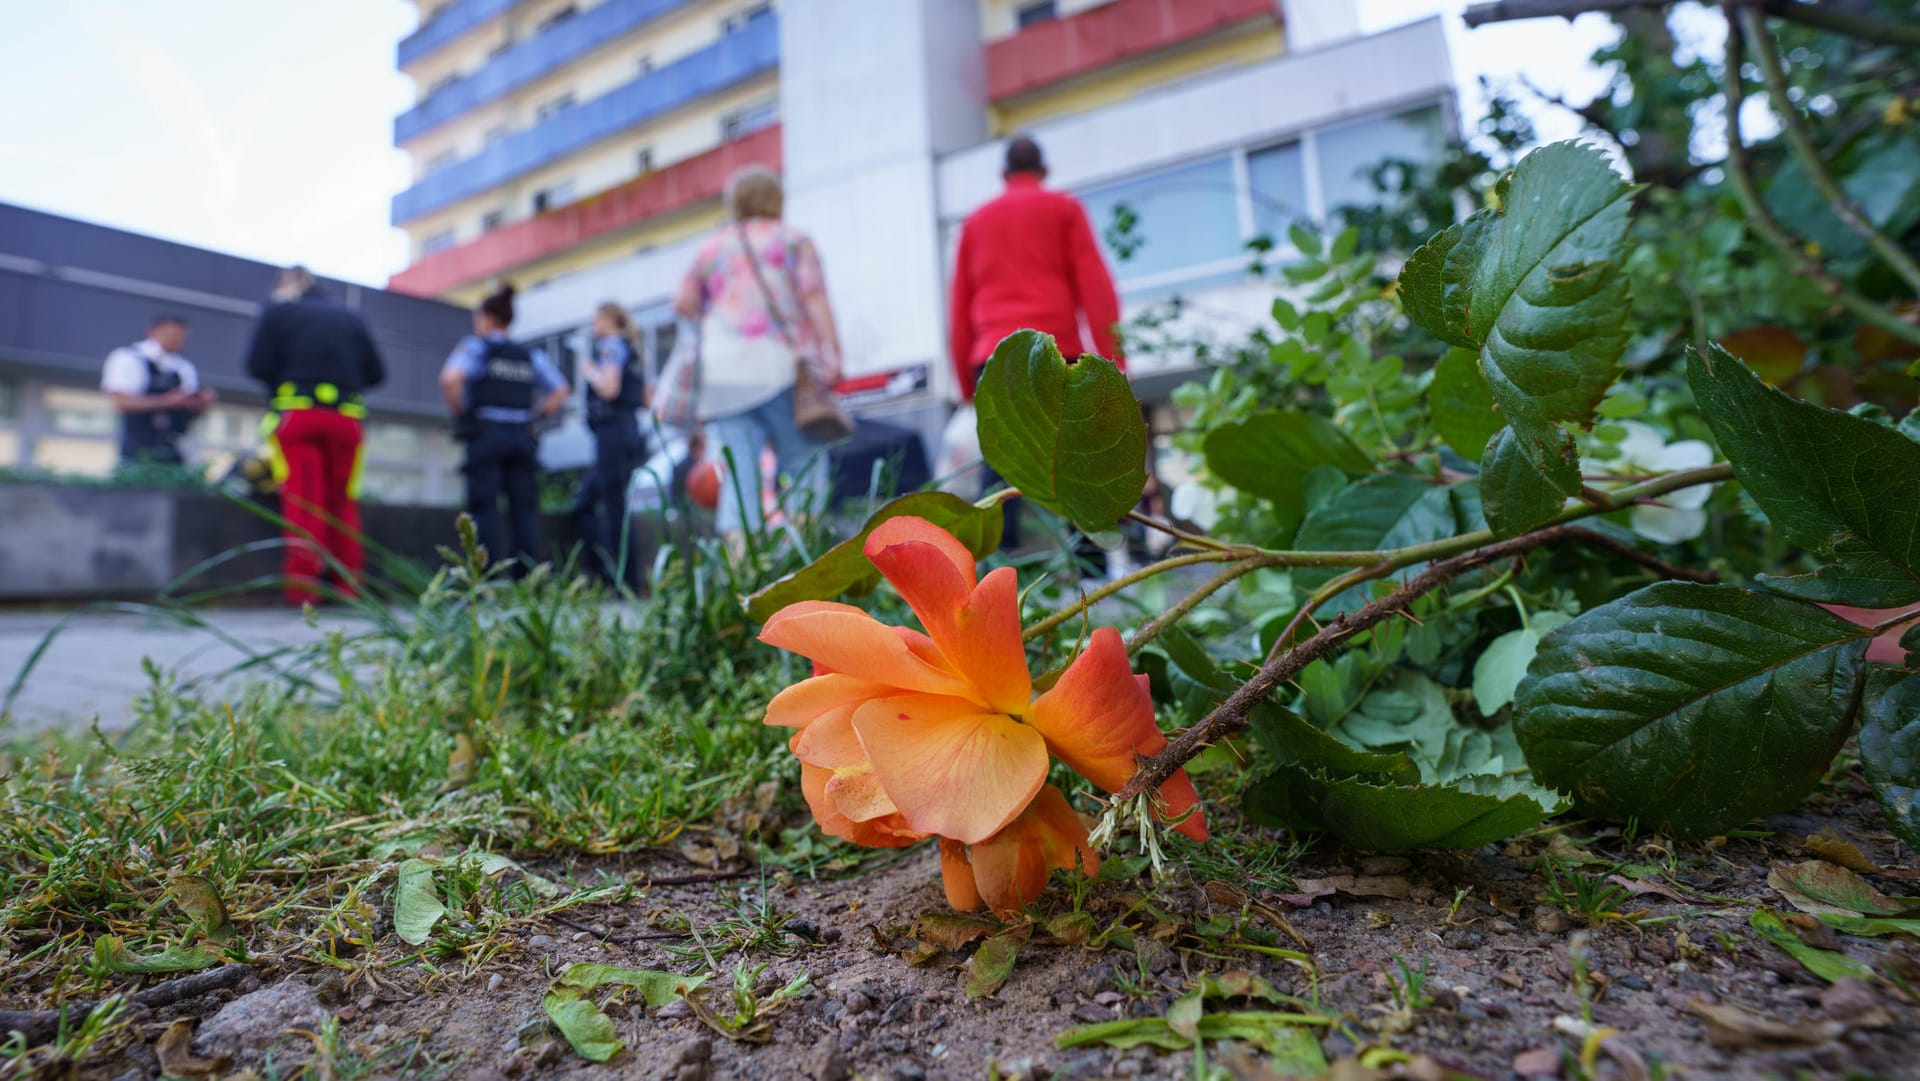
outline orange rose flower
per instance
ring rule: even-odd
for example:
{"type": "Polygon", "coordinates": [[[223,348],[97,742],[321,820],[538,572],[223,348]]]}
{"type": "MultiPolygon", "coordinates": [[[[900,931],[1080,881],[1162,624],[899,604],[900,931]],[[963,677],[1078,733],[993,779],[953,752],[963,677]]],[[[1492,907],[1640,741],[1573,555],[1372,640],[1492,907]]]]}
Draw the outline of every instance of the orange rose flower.
{"type": "MultiPolygon", "coordinates": [[[[1111,792],[1132,776],[1138,759],[1164,748],[1144,678],[1132,673],[1119,633],[1103,627],[1052,688],[1034,698],[1021,632],[1016,575],[1005,567],[978,578],[972,554],[955,537],[922,518],[891,518],[871,532],[863,551],[912,608],[926,632],[883,625],[856,607],[817,600],[792,604],[769,618],[759,640],[815,661],[815,676],[783,690],[769,705],[766,724],[795,728],[789,746],[802,765],[802,790],[822,830],[865,846],[896,847],[939,836],[948,898],[959,909],[987,906],[1003,914],[1037,898],[1054,867],[1098,867],[1083,824],[1060,792],[1044,784],[1052,757],[1111,792]]],[[[1160,788],[1160,811],[1170,819],[1192,810],[1198,797],[1183,770],[1160,788]]],[[[1206,839],[1205,819],[1195,811],[1175,827],[1197,840],[1206,839]]]]}

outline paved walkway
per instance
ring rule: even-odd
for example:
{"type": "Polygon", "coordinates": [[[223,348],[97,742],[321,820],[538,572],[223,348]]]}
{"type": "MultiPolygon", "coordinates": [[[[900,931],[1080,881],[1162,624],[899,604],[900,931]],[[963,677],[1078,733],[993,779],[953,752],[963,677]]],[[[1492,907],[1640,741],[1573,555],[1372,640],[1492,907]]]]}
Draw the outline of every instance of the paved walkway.
{"type": "Polygon", "coordinates": [[[342,616],[324,616],[312,627],[297,610],[224,609],[199,613],[212,629],[193,627],[162,615],[89,611],[76,613],[0,611],[0,702],[44,641],[48,643],[7,713],[0,716],[0,734],[63,727],[83,729],[97,721],[104,730],[124,728],[133,721],[132,702],[151,685],[147,663],[178,681],[240,682],[248,675],[230,675],[249,655],[235,641],[257,651],[314,643],[334,629],[351,629],[359,624],[342,616]]]}

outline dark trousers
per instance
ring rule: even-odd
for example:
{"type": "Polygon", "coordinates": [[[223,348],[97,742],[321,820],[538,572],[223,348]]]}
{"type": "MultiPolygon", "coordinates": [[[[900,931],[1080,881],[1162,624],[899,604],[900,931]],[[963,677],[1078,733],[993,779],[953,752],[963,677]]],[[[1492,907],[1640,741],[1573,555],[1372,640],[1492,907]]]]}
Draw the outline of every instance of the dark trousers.
{"type": "Polygon", "coordinates": [[[631,578],[631,568],[626,561],[627,537],[630,527],[628,492],[632,474],[645,461],[645,443],[636,423],[630,419],[624,424],[615,424],[595,429],[596,459],[583,481],[574,514],[587,549],[586,566],[606,583],[619,583],[623,577],[631,578]]]}
{"type": "Polygon", "coordinates": [[[504,494],[513,543],[511,555],[520,561],[522,572],[540,561],[538,473],[535,436],[527,425],[482,421],[474,425],[472,438],[467,445],[464,467],[467,492],[466,509],[475,522],[479,543],[486,548],[490,559],[497,562],[508,554],[502,534],[500,499],[504,494]]]}

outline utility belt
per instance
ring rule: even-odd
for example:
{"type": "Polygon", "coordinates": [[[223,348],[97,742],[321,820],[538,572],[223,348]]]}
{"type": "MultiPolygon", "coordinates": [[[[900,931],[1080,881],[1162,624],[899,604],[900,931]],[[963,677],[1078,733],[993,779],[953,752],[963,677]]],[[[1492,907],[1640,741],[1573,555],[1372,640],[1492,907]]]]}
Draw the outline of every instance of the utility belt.
{"type": "Polygon", "coordinates": [[[289,381],[279,384],[269,404],[270,409],[277,413],[316,409],[328,409],[350,418],[363,419],[368,415],[363,396],[357,393],[343,394],[337,385],[325,382],[313,383],[298,383],[289,381]]]}

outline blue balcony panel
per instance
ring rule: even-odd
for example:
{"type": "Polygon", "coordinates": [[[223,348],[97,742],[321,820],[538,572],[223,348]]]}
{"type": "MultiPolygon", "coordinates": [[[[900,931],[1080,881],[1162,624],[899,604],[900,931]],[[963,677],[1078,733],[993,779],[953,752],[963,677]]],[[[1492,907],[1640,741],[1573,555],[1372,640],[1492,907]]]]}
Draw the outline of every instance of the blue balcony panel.
{"type": "Polygon", "coordinates": [[[397,50],[397,65],[403,68],[450,43],[468,31],[511,9],[519,0],[455,0],[448,7],[399,42],[397,50]]]}
{"type": "Polygon", "coordinates": [[[396,225],[416,219],[467,197],[481,193],[634,126],[778,67],[779,47],[777,18],[760,19],[708,46],[581,105],[564,110],[526,130],[492,143],[482,152],[430,174],[393,198],[391,219],[396,225]]]}
{"type": "Polygon", "coordinates": [[[685,5],[689,0],[608,0],[600,5],[564,21],[545,32],[517,44],[473,72],[422,101],[394,121],[394,137],[396,146],[531,82],[685,5]]]}

